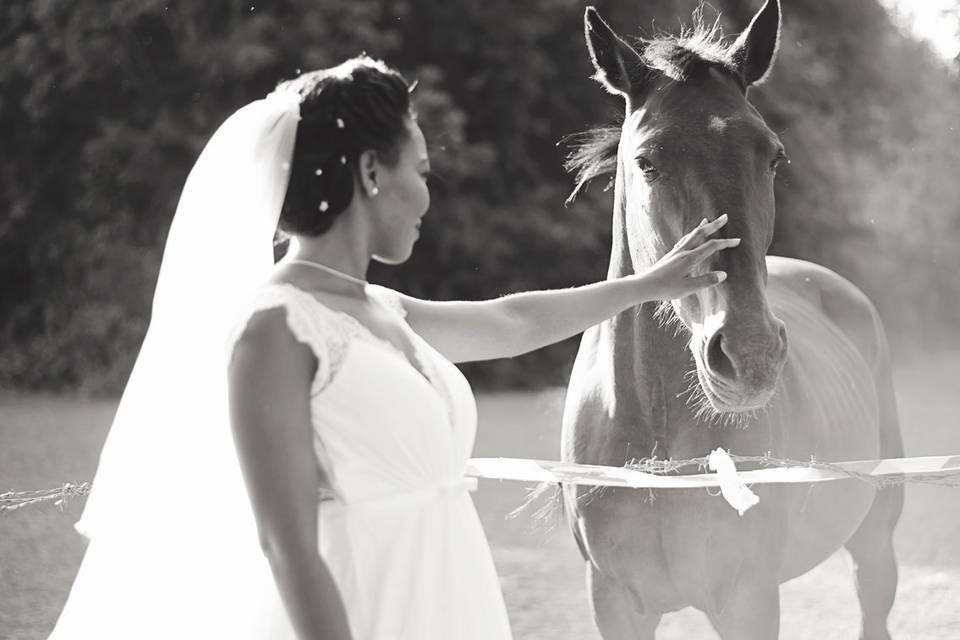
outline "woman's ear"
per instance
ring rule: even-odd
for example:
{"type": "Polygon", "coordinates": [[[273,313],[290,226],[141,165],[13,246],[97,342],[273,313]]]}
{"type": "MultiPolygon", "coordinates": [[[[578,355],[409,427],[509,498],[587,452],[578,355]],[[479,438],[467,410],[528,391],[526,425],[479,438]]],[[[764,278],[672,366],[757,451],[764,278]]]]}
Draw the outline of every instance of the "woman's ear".
{"type": "Polygon", "coordinates": [[[359,170],[359,182],[362,188],[364,195],[368,197],[377,197],[379,190],[377,179],[378,170],[380,166],[379,157],[375,150],[368,150],[360,153],[358,166],[359,170]]]}

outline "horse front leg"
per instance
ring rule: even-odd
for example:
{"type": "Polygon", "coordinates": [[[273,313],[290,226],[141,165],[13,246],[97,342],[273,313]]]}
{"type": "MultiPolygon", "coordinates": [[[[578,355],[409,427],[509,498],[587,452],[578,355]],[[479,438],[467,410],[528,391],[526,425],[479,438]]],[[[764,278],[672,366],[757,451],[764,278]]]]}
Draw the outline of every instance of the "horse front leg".
{"type": "Polygon", "coordinates": [[[893,531],[902,509],[904,488],[900,485],[879,490],[871,510],[859,528],[845,545],[854,562],[857,592],[861,607],[862,620],[860,640],[891,640],[886,623],[895,598],[898,581],[898,569],[893,546],[893,531]]]}
{"type": "Polygon", "coordinates": [[[767,570],[741,576],[729,594],[718,594],[717,600],[723,604],[707,611],[707,616],[722,640],[774,640],[778,638],[780,622],[780,601],[779,586],[774,576],[767,570]]]}
{"type": "MultiPolygon", "coordinates": [[[[898,581],[898,568],[893,545],[893,533],[902,512],[904,500],[904,485],[895,485],[878,490],[870,510],[854,534],[845,544],[854,561],[857,590],[862,612],[861,640],[890,640],[887,620],[895,598],[898,581]]],[[[880,457],[887,458],[903,457],[904,450],[900,428],[888,350],[878,318],[877,332],[881,337],[878,360],[876,385],[879,403],[879,433],[880,457]]]]}
{"type": "Polygon", "coordinates": [[[644,612],[640,610],[637,600],[627,587],[612,577],[605,575],[591,562],[586,561],[588,595],[595,623],[604,640],[655,640],[655,631],[661,619],[660,614],[644,612]]]}

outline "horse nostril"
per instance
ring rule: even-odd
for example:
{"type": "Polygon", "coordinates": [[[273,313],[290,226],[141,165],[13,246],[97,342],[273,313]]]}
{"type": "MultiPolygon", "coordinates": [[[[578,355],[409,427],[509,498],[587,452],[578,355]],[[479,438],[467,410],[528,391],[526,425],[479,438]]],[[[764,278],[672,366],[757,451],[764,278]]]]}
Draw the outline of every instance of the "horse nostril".
{"type": "Polygon", "coordinates": [[[736,370],[732,362],[723,349],[722,334],[718,331],[711,339],[707,351],[707,362],[708,368],[721,378],[732,379],[736,378],[736,370]]]}

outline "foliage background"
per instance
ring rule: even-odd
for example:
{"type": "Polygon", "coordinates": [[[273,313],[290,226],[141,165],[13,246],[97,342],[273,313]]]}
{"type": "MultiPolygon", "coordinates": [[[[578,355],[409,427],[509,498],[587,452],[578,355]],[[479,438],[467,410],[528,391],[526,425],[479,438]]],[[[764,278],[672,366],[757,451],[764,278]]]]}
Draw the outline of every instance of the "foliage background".
{"type": "MultiPolygon", "coordinates": [[[[373,279],[420,296],[481,298],[529,288],[566,286],[604,277],[609,248],[610,200],[598,184],[569,208],[562,206],[572,181],[562,173],[563,136],[615,118],[619,106],[593,83],[581,36],[584,2],[571,0],[446,0],[290,0],[204,3],[149,0],[68,3],[60,0],[5,0],[0,6],[0,380],[0,387],[112,393],[123,387],[149,319],[150,299],[166,232],[184,178],[207,138],[228,114],[299,70],[327,66],[363,51],[386,59],[419,83],[415,96],[438,175],[433,187],[434,203],[414,258],[401,268],[376,270],[373,279]]],[[[960,179],[960,84],[956,70],[897,28],[877,0],[784,0],[784,36],[774,76],[750,96],[785,142],[792,161],[777,177],[778,220],[773,253],[810,259],[835,269],[863,288],[877,303],[897,343],[941,343],[960,322],[960,179]]],[[[564,383],[576,344],[573,340],[522,358],[474,365],[468,372],[482,386],[534,386],[564,383]]],[[[693,0],[595,1],[596,6],[623,35],[675,30],[697,5],[693,0]]],[[[759,5],[759,0],[714,0],[728,34],[741,30],[759,5]]]]}

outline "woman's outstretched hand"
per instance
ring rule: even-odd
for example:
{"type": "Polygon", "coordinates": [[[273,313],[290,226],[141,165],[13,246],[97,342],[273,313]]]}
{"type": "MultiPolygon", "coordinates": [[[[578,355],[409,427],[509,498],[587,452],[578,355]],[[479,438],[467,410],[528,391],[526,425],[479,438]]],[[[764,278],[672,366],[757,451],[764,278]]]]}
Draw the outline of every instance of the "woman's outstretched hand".
{"type": "Polygon", "coordinates": [[[440,352],[455,363],[516,356],[570,337],[644,302],[679,298],[724,280],[723,272],[704,272],[705,261],[720,250],[738,245],[740,239],[713,239],[709,237],[726,224],[726,216],[711,222],[703,221],[695,230],[683,237],[669,253],[644,272],[565,289],[524,292],[484,301],[427,301],[404,296],[402,302],[410,326],[440,352]]]}
{"type": "Polygon", "coordinates": [[[705,217],[695,229],[681,238],[673,248],[655,264],[639,276],[650,289],[648,294],[651,299],[667,300],[680,298],[706,287],[715,285],[726,280],[726,273],[722,271],[711,271],[699,274],[702,263],[721,250],[737,246],[740,242],[739,238],[719,238],[711,239],[710,236],[726,224],[727,216],[725,214],[712,221],[708,221],[705,217]]]}

